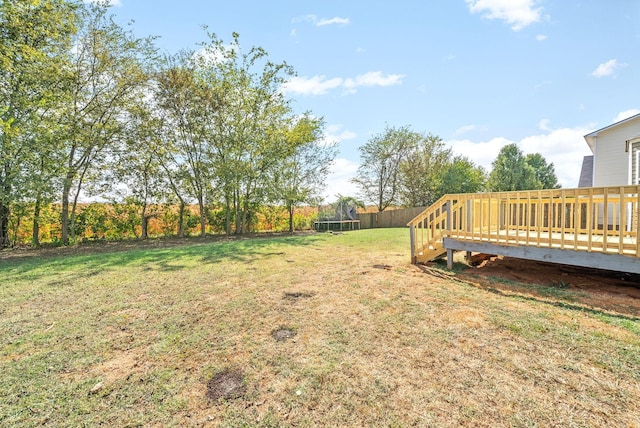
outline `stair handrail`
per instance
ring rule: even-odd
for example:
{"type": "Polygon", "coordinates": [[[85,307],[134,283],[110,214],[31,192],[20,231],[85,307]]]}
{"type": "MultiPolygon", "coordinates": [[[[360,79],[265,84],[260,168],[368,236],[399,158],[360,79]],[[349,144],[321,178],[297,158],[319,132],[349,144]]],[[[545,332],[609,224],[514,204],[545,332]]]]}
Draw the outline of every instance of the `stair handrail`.
{"type": "MultiPolygon", "coordinates": [[[[416,261],[417,243],[416,229],[417,225],[434,214],[434,218],[430,221],[428,225],[423,225],[423,229],[431,230],[433,225],[445,220],[445,226],[444,230],[449,230],[451,226],[451,222],[449,216],[452,207],[452,203],[454,199],[452,194],[444,195],[418,215],[411,220],[407,225],[410,229],[411,251],[411,259],[413,264],[416,261]],[[441,213],[435,217],[435,212],[441,209],[441,213]]],[[[421,242],[421,250],[431,245],[435,246],[444,236],[442,228],[437,235],[428,236],[427,242],[421,242]]]]}

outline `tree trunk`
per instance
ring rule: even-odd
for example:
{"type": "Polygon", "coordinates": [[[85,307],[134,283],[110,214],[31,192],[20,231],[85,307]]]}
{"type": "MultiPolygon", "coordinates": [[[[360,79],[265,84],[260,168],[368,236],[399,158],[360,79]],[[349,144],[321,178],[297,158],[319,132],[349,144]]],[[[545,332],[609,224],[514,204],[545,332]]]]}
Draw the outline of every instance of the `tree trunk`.
{"type": "Polygon", "coordinates": [[[242,233],[245,233],[245,231],[250,232],[250,230],[248,222],[250,218],[249,215],[249,206],[248,199],[245,194],[245,199],[243,203],[242,215],[242,219],[241,224],[242,230],[241,228],[242,233]]]}
{"type": "Polygon", "coordinates": [[[236,189],[234,192],[234,198],[235,222],[235,234],[242,234],[242,230],[240,222],[241,221],[240,210],[239,192],[236,189]]]}
{"type": "Polygon", "coordinates": [[[225,197],[225,231],[227,236],[231,235],[231,205],[230,198],[227,194],[225,197]]]}
{"type": "Polygon", "coordinates": [[[32,245],[37,248],[40,244],[39,239],[39,224],[41,208],[41,199],[39,195],[36,199],[34,208],[33,221],[32,245]]]}
{"type": "Polygon", "coordinates": [[[178,232],[177,236],[180,238],[184,238],[184,222],[185,206],[186,206],[185,202],[181,199],[180,201],[179,214],[178,232]]]}
{"type": "Polygon", "coordinates": [[[76,236],[75,225],[75,220],[77,211],[77,207],[79,196],[81,189],[84,177],[88,169],[89,165],[88,162],[84,168],[81,175],[80,175],[75,193],[71,211],[70,222],[70,228],[71,236],[74,241],[76,236]]]}
{"type": "Polygon", "coordinates": [[[0,248],[9,247],[9,220],[10,210],[8,206],[0,202],[0,248]]]}
{"type": "MultiPolygon", "coordinates": [[[[9,224],[10,208],[9,204],[6,199],[4,203],[1,199],[0,202],[0,248],[8,247],[10,243],[9,236],[9,224]]],[[[3,193],[8,198],[11,192],[11,186],[8,180],[9,172],[9,165],[5,162],[2,172],[5,179],[4,183],[2,184],[3,188],[3,193]]]]}
{"type": "Polygon", "coordinates": [[[71,184],[71,180],[67,177],[64,182],[63,186],[62,199],[61,222],[61,241],[63,245],[69,245],[69,196],[71,184]]]}
{"type": "Polygon", "coordinates": [[[292,233],[294,232],[293,222],[294,212],[294,207],[293,203],[290,202],[288,207],[289,217],[289,232],[292,233]]]}
{"type": "Polygon", "coordinates": [[[149,216],[146,215],[146,210],[147,206],[145,204],[142,209],[141,222],[141,239],[145,241],[148,237],[148,224],[149,216]]]}
{"type": "Polygon", "coordinates": [[[383,190],[382,177],[380,177],[379,190],[378,188],[379,195],[378,208],[378,212],[382,212],[384,208],[383,207],[383,190]]]}
{"type": "Polygon", "coordinates": [[[198,200],[199,209],[200,223],[200,236],[202,237],[206,236],[206,219],[204,203],[204,199],[202,195],[199,195],[198,200]]]}

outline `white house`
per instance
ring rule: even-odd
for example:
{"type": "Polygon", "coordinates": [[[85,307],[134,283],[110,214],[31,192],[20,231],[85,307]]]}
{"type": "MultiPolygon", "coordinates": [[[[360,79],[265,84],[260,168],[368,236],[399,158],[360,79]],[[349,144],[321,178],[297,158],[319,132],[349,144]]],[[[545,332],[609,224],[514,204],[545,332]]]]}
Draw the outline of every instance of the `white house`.
{"type": "Polygon", "coordinates": [[[584,137],[594,156],[585,156],[580,177],[579,187],[593,187],[616,186],[632,184],[640,184],[640,114],[631,117],[585,135],[584,137]]]}

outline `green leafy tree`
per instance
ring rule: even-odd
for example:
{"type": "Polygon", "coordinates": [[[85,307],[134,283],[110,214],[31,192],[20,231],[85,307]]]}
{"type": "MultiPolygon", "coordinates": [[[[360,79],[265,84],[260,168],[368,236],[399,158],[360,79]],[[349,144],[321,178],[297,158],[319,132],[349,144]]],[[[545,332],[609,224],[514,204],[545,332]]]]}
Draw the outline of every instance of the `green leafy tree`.
{"type": "Polygon", "coordinates": [[[489,191],[511,191],[540,189],[541,185],[536,176],[536,171],[532,166],[528,164],[526,158],[516,144],[510,144],[504,146],[500,151],[497,157],[492,163],[493,169],[489,176],[488,185],[489,191]]]}
{"type": "Polygon", "coordinates": [[[383,211],[391,205],[399,203],[402,184],[401,164],[407,159],[408,154],[412,152],[422,138],[421,134],[410,130],[410,128],[406,126],[396,128],[387,126],[383,132],[374,136],[363,146],[359,148],[361,160],[356,176],[352,181],[358,186],[363,200],[375,202],[379,212],[383,211]]]}
{"type": "Polygon", "coordinates": [[[181,222],[180,231],[183,231],[182,223],[185,199],[176,185],[180,180],[183,189],[187,190],[188,195],[196,200],[199,210],[200,236],[206,235],[206,196],[215,175],[210,154],[212,149],[205,133],[208,108],[218,109],[211,93],[211,89],[202,77],[193,51],[184,51],[167,59],[167,63],[157,78],[156,102],[163,111],[163,124],[167,146],[164,159],[170,161],[165,166],[166,171],[173,177],[172,186],[181,204],[181,222]]]}
{"type": "Polygon", "coordinates": [[[439,183],[439,187],[435,197],[439,198],[444,195],[450,193],[476,193],[483,190],[486,180],[486,173],[483,168],[475,165],[472,161],[465,157],[461,156],[456,156],[451,162],[444,166],[439,183]]]}
{"type": "Polygon", "coordinates": [[[204,44],[201,54],[197,56],[198,65],[203,81],[208,89],[206,98],[202,104],[203,118],[203,139],[207,141],[210,150],[215,181],[221,193],[226,212],[226,233],[231,234],[231,219],[235,218],[235,233],[242,233],[252,225],[257,207],[268,199],[271,193],[271,179],[275,170],[295,152],[296,141],[287,139],[287,126],[291,120],[291,109],[281,90],[283,84],[294,72],[286,63],[273,63],[265,50],[259,47],[252,47],[246,52],[241,49],[238,33],[234,33],[232,42],[228,45],[214,34],[209,34],[210,40],[204,44]]]}
{"type": "Polygon", "coordinates": [[[535,153],[526,155],[526,161],[534,170],[536,179],[540,184],[540,188],[545,189],[553,189],[560,188],[553,163],[547,163],[546,159],[539,153],[535,153]]]}
{"type": "Polygon", "coordinates": [[[71,37],[76,32],[77,3],[63,0],[12,0],[0,2],[0,247],[9,245],[8,222],[12,203],[19,197],[34,193],[41,193],[42,182],[36,182],[42,175],[38,169],[51,166],[37,154],[43,154],[47,140],[38,136],[39,130],[51,117],[51,111],[59,104],[61,91],[59,72],[71,47],[71,37]]]}
{"type": "Polygon", "coordinates": [[[415,134],[412,146],[400,165],[401,177],[400,198],[402,205],[410,207],[419,206],[429,206],[441,196],[442,181],[445,168],[451,163],[451,150],[445,146],[441,138],[431,134],[415,134]]]}
{"type": "Polygon", "coordinates": [[[274,199],[283,202],[287,210],[289,218],[289,232],[294,232],[294,209],[301,204],[313,202],[317,200],[328,176],[330,167],[337,153],[337,144],[326,144],[322,142],[323,135],[322,133],[323,123],[321,119],[314,118],[308,113],[297,120],[296,124],[286,133],[287,143],[296,146],[294,153],[282,162],[274,172],[274,189],[277,193],[274,199]]]}
{"type": "Polygon", "coordinates": [[[73,232],[73,227],[78,199],[85,181],[94,175],[109,154],[109,150],[113,148],[126,132],[125,118],[127,108],[137,101],[141,92],[147,89],[147,85],[151,72],[148,68],[157,54],[151,38],[140,39],[122,28],[108,14],[108,6],[104,3],[90,3],[85,5],[82,15],[82,25],[75,39],[75,47],[71,60],[62,72],[69,95],[69,100],[59,118],[64,127],[61,137],[62,150],[66,155],[62,177],[62,243],[69,244],[69,231],[73,232]]]}
{"type": "Polygon", "coordinates": [[[102,176],[102,193],[108,195],[117,201],[128,200],[139,208],[141,231],[140,238],[148,239],[148,226],[151,219],[160,216],[160,205],[165,202],[170,193],[168,181],[161,163],[159,147],[163,146],[160,120],[154,113],[151,100],[141,99],[139,103],[131,109],[127,123],[128,131],[124,139],[120,142],[120,146],[107,163],[107,167],[102,176]],[[119,186],[112,185],[119,182],[119,186]]]}

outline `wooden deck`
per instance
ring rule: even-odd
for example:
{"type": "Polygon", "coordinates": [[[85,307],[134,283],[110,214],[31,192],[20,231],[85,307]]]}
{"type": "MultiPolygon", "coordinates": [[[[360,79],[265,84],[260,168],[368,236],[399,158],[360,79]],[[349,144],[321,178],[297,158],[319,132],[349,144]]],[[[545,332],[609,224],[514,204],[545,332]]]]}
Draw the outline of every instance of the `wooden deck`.
{"type": "Polygon", "coordinates": [[[411,232],[411,255],[413,263],[425,262],[447,255],[451,265],[453,250],[474,251],[523,258],[636,273],[640,273],[640,246],[638,240],[638,215],[640,203],[640,186],[622,186],[617,187],[589,188],[446,195],[416,217],[408,224],[411,232]]]}

